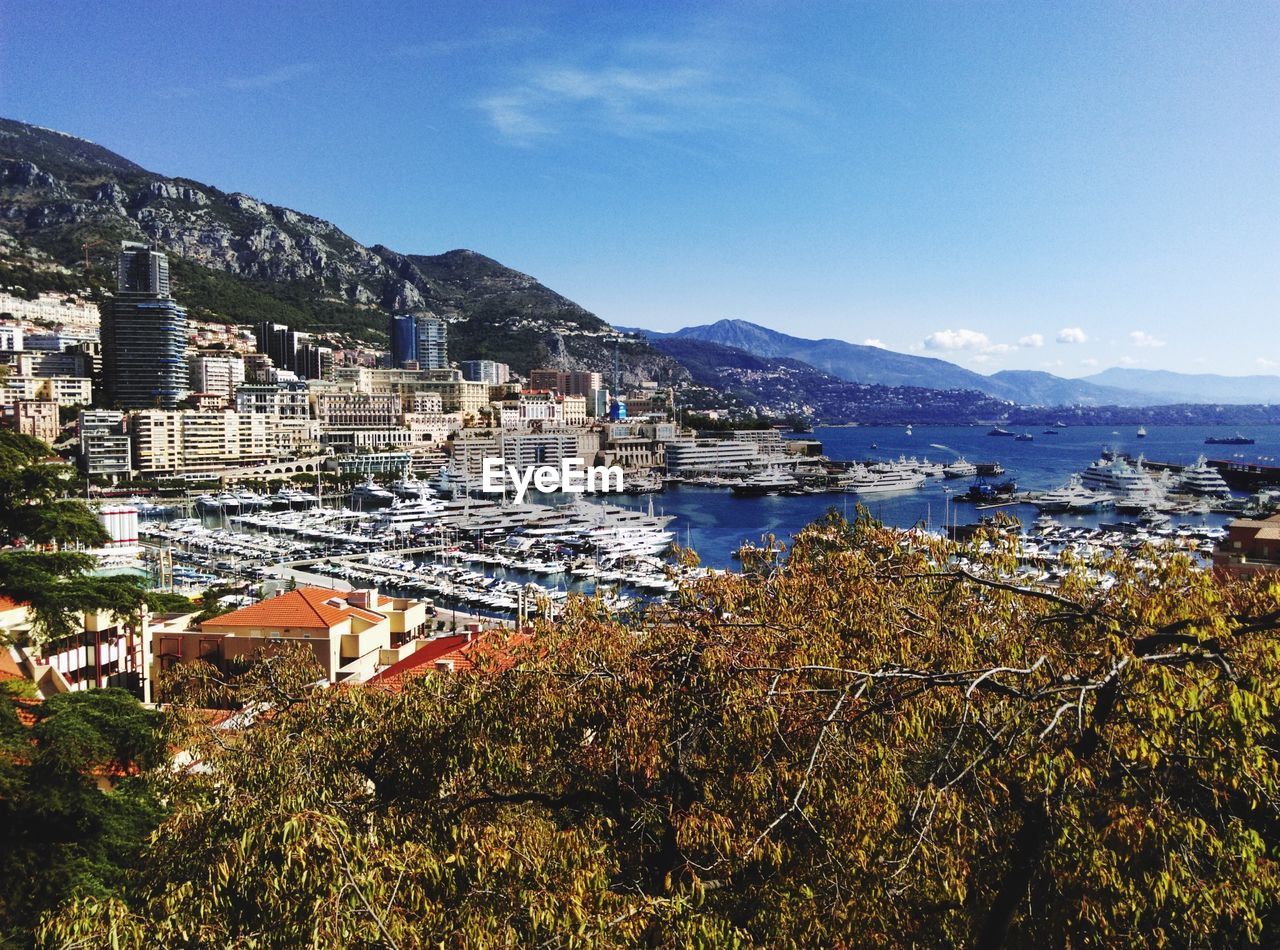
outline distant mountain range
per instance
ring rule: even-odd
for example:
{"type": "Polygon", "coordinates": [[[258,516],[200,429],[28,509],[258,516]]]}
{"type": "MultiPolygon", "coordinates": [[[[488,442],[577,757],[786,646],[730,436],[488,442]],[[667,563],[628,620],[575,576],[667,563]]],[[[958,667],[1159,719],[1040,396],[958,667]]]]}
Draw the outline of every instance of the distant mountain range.
{"type": "Polygon", "coordinates": [[[925,386],[935,389],[966,389],[1026,406],[1115,406],[1134,407],[1181,403],[1248,404],[1280,401],[1280,376],[1229,377],[1114,368],[1084,379],[1066,379],[1046,372],[1007,370],[985,376],[940,359],[912,355],[834,339],[807,339],[786,334],[742,320],[726,319],[712,324],[690,327],[667,333],[635,328],[618,328],[664,342],[663,351],[680,360],[679,341],[698,341],[736,348],[758,356],[799,360],[830,375],[854,382],[892,386],[925,386]]]}
{"type": "Polygon", "coordinates": [[[1112,368],[1084,378],[1090,382],[1144,393],[1164,403],[1193,402],[1235,404],[1280,402],[1280,377],[1267,375],[1229,376],[1210,374],[1186,374],[1163,370],[1152,370],[1128,368],[1112,368]]]}

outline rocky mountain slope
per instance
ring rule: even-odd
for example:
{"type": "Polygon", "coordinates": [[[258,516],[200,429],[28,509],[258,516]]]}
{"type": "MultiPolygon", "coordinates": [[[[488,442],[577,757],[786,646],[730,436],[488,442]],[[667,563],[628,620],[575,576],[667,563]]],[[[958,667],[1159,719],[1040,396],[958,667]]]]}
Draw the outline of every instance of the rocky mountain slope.
{"type": "MultiPolygon", "coordinates": [[[[566,368],[605,369],[611,366],[616,335],[604,321],[524,274],[474,252],[462,249],[432,256],[402,254],[380,245],[365,247],[329,221],[195,181],[156,174],[100,146],[66,134],[0,118],[0,227],[23,245],[73,267],[87,252],[94,277],[104,284],[119,239],[152,240],[174,258],[175,293],[192,311],[244,323],[271,318],[303,329],[356,334],[375,341],[385,337],[386,313],[427,310],[451,320],[450,351],[452,359],[497,358],[522,371],[548,363],[566,368]]],[[[624,383],[652,377],[667,382],[688,378],[677,364],[635,339],[618,341],[624,383]]],[[[9,254],[4,262],[10,271],[23,263],[9,254]]]]}

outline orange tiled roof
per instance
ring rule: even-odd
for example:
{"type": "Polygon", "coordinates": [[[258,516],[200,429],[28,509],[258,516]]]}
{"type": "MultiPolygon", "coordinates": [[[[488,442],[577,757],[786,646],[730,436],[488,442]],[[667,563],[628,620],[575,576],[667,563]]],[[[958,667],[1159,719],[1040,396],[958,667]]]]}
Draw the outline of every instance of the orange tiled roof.
{"type": "Polygon", "coordinates": [[[15,601],[7,596],[0,595],[0,611],[5,611],[17,608],[23,606],[20,602],[15,601]]]}
{"type": "Polygon", "coordinates": [[[202,627],[240,626],[261,628],[316,629],[328,630],[354,614],[376,622],[384,618],[381,614],[347,603],[347,593],[329,589],[313,587],[303,587],[217,617],[205,622],[202,627]]]}
{"type": "Polygon", "coordinates": [[[8,650],[0,645],[0,681],[19,679],[26,679],[21,669],[13,659],[8,650]]]}
{"type": "Polygon", "coordinates": [[[403,687],[408,681],[436,671],[439,663],[446,662],[454,673],[474,669],[474,659],[483,653],[498,658],[500,668],[505,669],[515,662],[506,650],[528,642],[532,637],[522,633],[514,633],[505,639],[494,638],[492,634],[500,634],[504,631],[486,631],[469,635],[463,634],[433,638],[411,655],[376,674],[368,681],[395,690],[403,687]]]}

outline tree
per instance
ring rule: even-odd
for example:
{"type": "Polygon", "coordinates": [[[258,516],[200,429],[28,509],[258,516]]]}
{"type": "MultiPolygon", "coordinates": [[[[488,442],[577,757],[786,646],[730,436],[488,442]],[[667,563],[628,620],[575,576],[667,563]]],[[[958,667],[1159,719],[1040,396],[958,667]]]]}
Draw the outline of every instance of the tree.
{"type": "Polygon", "coordinates": [[[306,691],[281,657],[256,676],[228,685],[252,713],[232,740],[178,703],[169,742],[188,751],[201,767],[167,774],[161,791],[173,803],[124,899],[82,899],[45,923],[47,942],[196,943],[566,943],[1111,945],[1122,943],[1227,945],[1278,940],[1280,763],[1276,759],[1275,709],[1280,699],[1280,585],[1265,579],[1233,583],[1193,569],[1188,556],[1157,551],[1093,561],[1065,556],[1066,578],[1054,589],[1018,583],[1019,540],[986,530],[966,546],[831,515],[800,533],[784,555],[767,546],[743,551],[743,573],[719,575],[683,588],[671,603],[620,618],[596,601],[579,599],[528,642],[487,640],[473,653],[475,672],[424,676],[395,691],[372,686],[306,691]]]}
{"type": "Polygon", "coordinates": [[[131,611],[146,601],[146,593],[135,579],[126,577],[96,577],[90,573],[97,563],[93,557],[77,548],[103,545],[109,538],[94,512],[82,502],[66,497],[75,481],[71,468],[50,459],[51,449],[39,440],[8,431],[0,431],[0,594],[31,606],[35,619],[37,636],[58,636],[73,632],[80,611],[91,610],[131,611]]]}
{"type": "Polygon", "coordinates": [[[126,690],[108,689],[58,695],[37,703],[24,703],[22,695],[12,687],[0,688],[0,832],[6,845],[0,851],[0,939],[28,936],[41,915],[73,896],[102,898],[117,893],[144,840],[158,821],[161,810],[149,786],[136,773],[160,762],[158,713],[144,709],[126,690]],[[101,790],[99,782],[109,783],[109,790],[101,790]],[[33,721],[25,725],[18,712],[33,721]]]}

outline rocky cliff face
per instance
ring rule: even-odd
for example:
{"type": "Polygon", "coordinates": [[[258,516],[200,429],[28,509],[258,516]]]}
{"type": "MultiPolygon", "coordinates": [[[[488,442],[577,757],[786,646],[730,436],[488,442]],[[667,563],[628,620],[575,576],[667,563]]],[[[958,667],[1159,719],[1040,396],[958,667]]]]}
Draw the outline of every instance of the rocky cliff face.
{"type": "MultiPolygon", "coordinates": [[[[119,239],[147,240],[171,254],[229,277],[304,310],[309,303],[331,315],[335,306],[367,312],[359,325],[377,330],[379,312],[431,311],[450,320],[452,358],[500,358],[522,372],[553,358],[570,368],[607,370],[612,361],[612,348],[602,344],[616,336],[606,322],[534,280],[473,251],[457,250],[436,256],[404,255],[382,246],[365,247],[326,220],[189,180],[159,175],[97,145],[70,135],[0,118],[0,228],[67,264],[74,264],[89,241],[91,260],[108,265],[119,239]],[[606,363],[597,361],[608,350],[606,363]]],[[[688,378],[676,363],[642,344],[626,344],[624,380],[688,378]]],[[[227,313],[233,319],[250,320],[251,313],[227,313]]]]}

